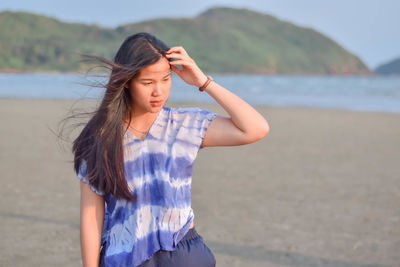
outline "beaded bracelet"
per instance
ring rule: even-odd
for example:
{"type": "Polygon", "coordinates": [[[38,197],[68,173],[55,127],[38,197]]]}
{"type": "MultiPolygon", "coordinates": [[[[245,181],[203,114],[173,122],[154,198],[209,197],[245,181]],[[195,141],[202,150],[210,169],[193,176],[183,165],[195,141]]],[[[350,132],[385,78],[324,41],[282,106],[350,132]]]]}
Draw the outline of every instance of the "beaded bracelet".
{"type": "Polygon", "coordinates": [[[215,81],[214,80],[211,76],[207,76],[207,80],[200,88],[199,86],[199,91],[204,91],[207,86],[208,86],[211,81],[215,81]]]}

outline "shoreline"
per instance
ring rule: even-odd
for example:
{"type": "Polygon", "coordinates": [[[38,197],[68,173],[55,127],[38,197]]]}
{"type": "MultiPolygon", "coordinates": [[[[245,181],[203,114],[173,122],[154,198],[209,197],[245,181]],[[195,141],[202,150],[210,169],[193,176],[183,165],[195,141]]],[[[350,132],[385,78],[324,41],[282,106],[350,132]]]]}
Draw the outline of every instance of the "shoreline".
{"type": "MultiPolygon", "coordinates": [[[[366,110],[360,110],[344,108],[332,107],[303,106],[289,106],[279,105],[257,104],[251,104],[251,106],[259,108],[283,109],[292,110],[298,109],[303,110],[318,110],[323,111],[330,110],[340,112],[348,112],[367,113],[371,113],[400,115],[400,112],[394,111],[388,111],[366,110]]],[[[42,101],[45,102],[57,102],[64,103],[68,102],[83,103],[100,103],[100,99],[93,99],[71,98],[33,98],[11,97],[0,97],[0,101],[13,101],[17,102],[20,101],[33,102],[31,101],[38,102],[42,101]]],[[[208,106],[212,107],[213,106],[218,107],[222,109],[218,103],[209,103],[197,102],[183,101],[177,102],[169,101],[167,107],[168,105],[177,106],[208,106]]]]}

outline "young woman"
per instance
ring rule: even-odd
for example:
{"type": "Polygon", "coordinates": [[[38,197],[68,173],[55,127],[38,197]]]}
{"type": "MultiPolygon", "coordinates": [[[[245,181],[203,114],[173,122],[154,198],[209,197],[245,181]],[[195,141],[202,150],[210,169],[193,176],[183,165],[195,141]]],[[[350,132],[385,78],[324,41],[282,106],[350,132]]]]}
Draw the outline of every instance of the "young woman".
{"type": "Polygon", "coordinates": [[[182,46],[170,48],[152,34],[141,32],[128,37],[120,47],[113,61],[93,57],[110,67],[111,72],[104,96],[98,108],[73,144],[75,170],[80,181],[80,239],[83,266],[147,266],[177,267],[184,266],[216,266],[215,257],[194,228],[194,214],[191,208],[191,181],[193,164],[199,149],[211,146],[234,146],[248,144],[262,139],[269,131],[269,124],[253,107],[203,73],[182,46]],[[172,71],[188,84],[195,86],[215,99],[231,117],[223,117],[211,111],[195,107],[187,108],[174,108],[164,106],[170,93],[172,71]]]}

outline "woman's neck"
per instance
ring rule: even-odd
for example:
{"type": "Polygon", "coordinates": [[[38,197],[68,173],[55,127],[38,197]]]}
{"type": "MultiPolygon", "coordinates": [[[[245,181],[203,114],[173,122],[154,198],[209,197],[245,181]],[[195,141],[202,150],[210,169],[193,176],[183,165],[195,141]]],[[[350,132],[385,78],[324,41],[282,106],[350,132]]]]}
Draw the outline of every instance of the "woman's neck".
{"type": "MultiPolygon", "coordinates": [[[[130,125],[131,126],[138,130],[143,131],[143,132],[148,130],[151,126],[157,117],[158,115],[158,113],[144,112],[146,113],[136,114],[131,116],[131,120],[130,125]]],[[[124,124],[127,128],[128,121],[125,121],[124,124]]]]}

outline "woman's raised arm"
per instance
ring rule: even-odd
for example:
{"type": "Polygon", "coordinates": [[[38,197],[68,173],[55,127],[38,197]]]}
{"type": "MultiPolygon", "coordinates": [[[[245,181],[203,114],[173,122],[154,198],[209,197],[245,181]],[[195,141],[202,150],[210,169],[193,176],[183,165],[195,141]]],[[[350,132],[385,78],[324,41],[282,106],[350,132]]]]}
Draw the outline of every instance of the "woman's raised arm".
{"type": "Polygon", "coordinates": [[[232,118],[217,116],[209,125],[208,127],[202,143],[202,147],[213,146],[231,146],[249,144],[257,141],[261,139],[269,133],[269,125],[263,116],[259,113],[249,104],[237,96],[214,81],[210,82],[204,91],[214,98],[226,111],[232,118]]]}
{"type": "MultiPolygon", "coordinates": [[[[256,111],[253,107],[237,96],[214,81],[210,82],[204,91],[214,98],[227,112],[232,118],[217,116],[209,125],[201,145],[202,147],[211,146],[231,146],[247,144],[257,141],[264,137],[269,131],[269,125],[263,116],[256,111]]],[[[173,47],[166,53],[166,57],[170,60],[172,70],[178,74],[186,83],[200,87],[207,81],[207,77],[200,69],[192,58],[188,54],[182,46],[173,47]],[[176,65],[182,65],[182,70],[177,67],[176,65]],[[173,58],[179,59],[172,62],[173,58]]]]}

